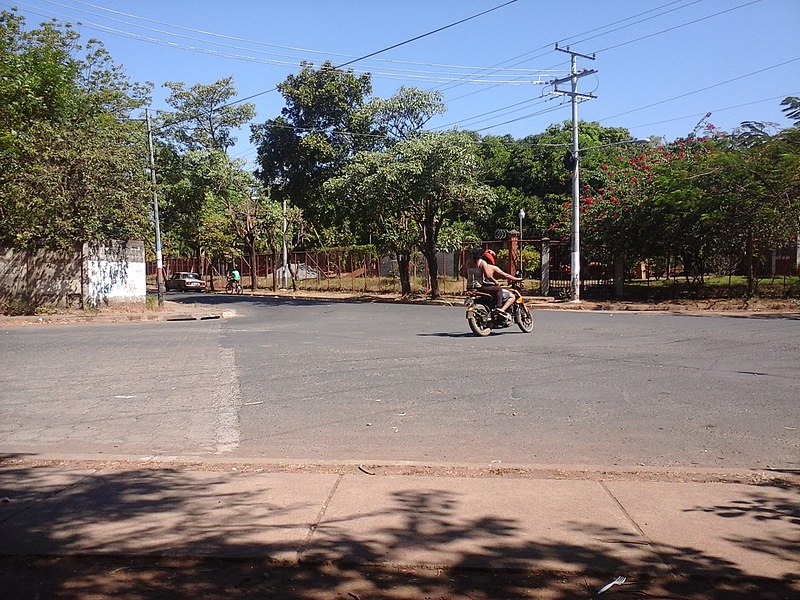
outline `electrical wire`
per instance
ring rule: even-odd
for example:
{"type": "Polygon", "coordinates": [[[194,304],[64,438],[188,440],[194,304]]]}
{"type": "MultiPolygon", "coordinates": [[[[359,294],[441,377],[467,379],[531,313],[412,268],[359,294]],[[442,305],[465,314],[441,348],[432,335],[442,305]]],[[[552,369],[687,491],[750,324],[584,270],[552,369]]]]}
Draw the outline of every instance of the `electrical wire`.
{"type": "MultiPolygon", "coordinates": [[[[329,57],[334,56],[359,60],[355,56],[342,53],[289,46],[212,32],[168,23],[104,7],[80,0],[70,0],[74,3],[94,8],[99,10],[132,18],[159,25],[203,35],[252,44],[312,54],[321,54],[329,57]]],[[[374,58],[375,61],[399,64],[408,64],[420,66],[426,66],[472,70],[481,69],[481,67],[460,65],[443,64],[380,58],[374,58]]],[[[79,9],[50,0],[41,0],[55,5],[111,20],[115,19],[79,9]]],[[[148,29],[140,25],[116,20],[137,27],[148,29]]],[[[463,20],[465,21],[485,13],[481,13],[463,20]]],[[[484,12],[489,12],[501,7],[495,7],[484,12]]],[[[149,29],[155,31],[161,30],[149,29]]],[[[230,46],[236,48],[239,46],[230,46]]],[[[441,28],[445,29],[450,26],[441,28]]]]}
{"type": "Polygon", "coordinates": [[[715,13],[684,23],[631,40],[614,45],[595,51],[596,54],[621,47],[633,43],[637,42],[670,32],[687,26],[696,24],[712,18],[744,8],[763,1],[764,0],[752,0],[752,1],[715,13]]]}
{"type": "MultiPolygon", "coordinates": [[[[264,57],[220,51],[144,35],[89,21],[81,21],[80,26],[85,28],[161,46],[220,57],[278,66],[300,67],[305,58],[291,55],[273,53],[238,45],[233,45],[175,33],[166,30],[152,28],[113,18],[101,17],[133,27],[137,27],[153,33],[164,34],[196,42],[268,56],[264,57]],[[267,58],[274,55],[279,58],[267,58]]],[[[467,81],[472,84],[525,85],[520,79],[506,79],[512,75],[533,76],[542,75],[539,71],[530,69],[510,69],[485,75],[481,78],[464,79],[469,76],[458,72],[422,70],[394,69],[379,67],[383,70],[355,70],[357,74],[369,74],[377,78],[408,80],[423,82],[446,83],[452,81],[467,81]]],[[[463,71],[480,72],[482,67],[462,65],[448,65],[416,62],[415,65],[442,69],[443,68],[463,71]]],[[[68,16],[57,13],[46,15],[29,8],[22,4],[28,12],[45,16],[55,15],[66,20],[68,16]]],[[[53,0],[41,0],[54,5],[67,8],[73,8],[53,0]]]]}
{"type": "Polygon", "coordinates": [[[713,109],[699,113],[695,113],[648,123],[629,126],[628,129],[634,129],[652,126],[691,118],[695,118],[709,113],[713,114],[766,102],[780,100],[790,96],[797,96],[800,92],[785,94],[748,102],[726,107],[713,109]]]}
{"type": "MultiPolygon", "coordinates": [[[[374,57],[379,54],[420,39],[514,3],[517,0],[511,0],[482,12],[374,52],[351,59],[334,67],[338,68],[369,59],[397,63],[451,68],[455,70],[474,70],[469,74],[394,70],[388,69],[372,75],[388,78],[411,79],[418,81],[437,81],[444,91],[466,84],[480,84],[490,86],[450,100],[450,102],[503,85],[526,85],[525,76],[542,71],[518,69],[525,73],[514,79],[492,80],[491,77],[508,77],[514,67],[549,54],[552,50],[538,56],[530,56],[549,47],[543,46],[486,68],[478,68],[461,65],[439,65],[435,63],[409,63],[405,61],[392,61],[374,57]],[[513,60],[526,59],[509,65],[513,60]]],[[[604,36],[688,7],[703,1],[697,0],[686,3],[682,0],[677,0],[564,39],[559,42],[581,43],[604,36]],[[596,32],[602,32],[574,41],[569,41],[596,32]]],[[[273,44],[174,25],[118,11],[79,0],[71,0],[78,4],[107,12],[164,26],[218,38],[295,51],[324,54],[322,51],[273,44]]],[[[296,62],[251,57],[214,51],[204,48],[187,47],[168,41],[144,37],[131,32],[92,23],[102,31],[148,42],[228,58],[251,60],[284,66],[297,66],[296,62]]],[[[53,0],[43,0],[50,4],[83,12],[142,29],[224,47],[298,60],[296,57],[186,36],[84,11],[53,0]]],[[[762,0],[753,0],[743,4],[630,40],[605,47],[595,53],[605,52],[707,20],[757,3],[762,0]]],[[[790,61],[670,98],[603,119],[607,120],[672,101],[772,69],[800,59],[790,61]]],[[[460,120],[458,124],[473,122],[482,117],[494,114],[498,116],[518,112],[521,108],[503,113],[509,109],[536,101],[527,100],[460,120]]],[[[272,88],[232,102],[225,106],[242,102],[276,90],[272,88]]],[[[531,113],[521,117],[493,125],[495,127],[528,118],[540,113],[531,113]]],[[[328,52],[327,55],[347,56],[328,52]]],[[[489,119],[480,119],[478,123],[489,119]]]]}
{"type": "Polygon", "coordinates": [[[643,110],[705,91],[762,73],[769,70],[775,69],[800,60],[800,56],[795,58],[736,77],[688,92],[663,100],[603,118],[599,120],[601,122],[643,110]]]}
{"type": "MultiPolygon", "coordinates": [[[[517,0],[508,0],[507,2],[468,17],[459,20],[417,36],[408,39],[381,49],[361,56],[337,65],[333,68],[338,69],[382,53],[419,40],[489,13],[517,2],[517,0]]],[[[241,100],[242,101],[251,99],[275,90],[276,88],[271,89],[248,97],[241,100]]]]}
{"type": "MultiPolygon", "coordinates": [[[[599,27],[547,44],[536,49],[495,64],[499,66],[542,51],[542,53],[511,64],[512,67],[546,56],[554,52],[554,46],[558,44],[563,45],[567,43],[579,43],[618,31],[639,23],[679,10],[705,0],[694,0],[682,6],[668,10],[624,26],[615,28],[601,34],[573,42],[569,42],[571,39],[599,31],[651,13],[685,1],[686,0],[675,0],[666,4],[599,27]]],[[[450,102],[468,97],[486,90],[478,90],[450,100],[450,102]]],[[[440,90],[444,91],[457,87],[461,84],[453,84],[440,90]]],[[[559,65],[554,65],[550,70],[559,65]]]]}

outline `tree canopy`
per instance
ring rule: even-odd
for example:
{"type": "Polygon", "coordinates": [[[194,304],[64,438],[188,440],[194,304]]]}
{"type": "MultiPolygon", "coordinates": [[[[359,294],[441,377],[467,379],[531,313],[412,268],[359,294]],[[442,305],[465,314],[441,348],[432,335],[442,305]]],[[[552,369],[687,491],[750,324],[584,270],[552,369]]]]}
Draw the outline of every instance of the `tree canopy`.
{"type": "Polygon", "coordinates": [[[310,63],[303,63],[300,73],[290,76],[277,86],[287,102],[280,116],[252,126],[251,140],[258,146],[258,176],[276,200],[288,199],[303,210],[317,232],[317,242],[324,244],[339,240],[354,241],[348,234],[348,209],[328,200],[322,191],[324,182],[337,174],[339,169],[360,150],[372,149],[380,135],[374,137],[372,111],[367,107],[372,88],[369,75],[355,76],[353,72],[334,68],[330,62],[326,62],[316,70],[310,63]]]}
{"type": "Polygon", "coordinates": [[[68,26],[50,22],[28,31],[24,19],[13,12],[1,11],[0,16],[0,195],[0,243],[23,248],[49,247],[56,248],[69,247],[87,240],[124,240],[149,237],[149,182],[143,167],[146,148],[145,128],[142,123],[131,120],[131,112],[147,103],[149,87],[131,84],[98,41],[90,40],[85,47],[78,43],[79,35],[68,26]]]}

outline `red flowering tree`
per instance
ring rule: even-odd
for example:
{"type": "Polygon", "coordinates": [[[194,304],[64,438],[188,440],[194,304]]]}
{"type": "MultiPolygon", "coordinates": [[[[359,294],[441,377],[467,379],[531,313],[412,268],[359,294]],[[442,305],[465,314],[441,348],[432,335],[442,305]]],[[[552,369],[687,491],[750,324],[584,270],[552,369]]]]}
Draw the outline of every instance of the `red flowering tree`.
{"type": "MultiPolygon", "coordinates": [[[[704,248],[711,239],[705,230],[710,224],[705,191],[691,183],[702,157],[709,152],[710,138],[690,136],[666,146],[653,146],[642,150],[632,147],[620,147],[596,168],[586,168],[581,171],[584,183],[581,189],[580,213],[581,225],[581,244],[587,256],[609,263],[615,257],[623,257],[628,261],[678,256],[684,264],[703,264],[704,248]]],[[[561,222],[553,230],[568,237],[571,223],[571,203],[565,203],[561,222]]],[[[581,152],[592,152],[589,147],[581,152]]]]}

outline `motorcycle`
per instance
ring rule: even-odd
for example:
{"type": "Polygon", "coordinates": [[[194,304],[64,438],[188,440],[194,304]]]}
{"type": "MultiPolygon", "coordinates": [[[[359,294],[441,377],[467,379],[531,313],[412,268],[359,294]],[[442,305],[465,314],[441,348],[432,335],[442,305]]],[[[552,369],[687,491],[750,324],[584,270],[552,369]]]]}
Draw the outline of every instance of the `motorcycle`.
{"type": "Polygon", "coordinates": [[[509,327],[512,323],[516,323],[520,330],[525,333],[530,333],[534,327],[533,316],[525,304],[520,282],[512,282],[509,287],[504,287],[504,299],[508,298],[508,294],[515,296],[514,302],[508,309],[509,319],[499,313],[496,307],[493,294],[481,291],[480,289],[467,291],[467,296],[465,300],[466,318],[470,328],[475,335],[483,337],[489,335],[492,329],[500,329],[509,327]]]}

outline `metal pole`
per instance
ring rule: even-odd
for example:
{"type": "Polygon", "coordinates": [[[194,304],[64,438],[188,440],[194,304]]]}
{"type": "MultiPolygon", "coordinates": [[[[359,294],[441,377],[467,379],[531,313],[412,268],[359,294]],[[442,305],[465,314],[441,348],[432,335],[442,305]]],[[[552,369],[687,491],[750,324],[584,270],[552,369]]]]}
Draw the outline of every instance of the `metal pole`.
{"type": "Polygon", "coordinates": [[[282,252],[283,268],[281,274],[281,288],[286,289],[288,286],[288,252],[286,240],[288,225],[286,215],[287,206],[286,203],[286,198],[283,201],[283,225],[282,230],[283,234],[282,239],[283,239],[282,252]]]}
{"type": "Polygon", "coordinates": [[[578,115],[578,100],[596,98],[591,94],[579,94],[577,90],[579,78],[597,72],[593,70],[577,71],[577,56],[593,60],[595,56],[583,55],[566,48],[560,48],[556,43],[556,50],[569,53],[571,57],[571,67],[569,76],[561,79],[556,79],[552,83],[556,85],[570,81],[572,91],[566,92],[556,89],[555,93],[571,96],[572,118],[572,150],[571,150],[573,166],[572,189],[572,242],[571,265],[571,298],[573,302],[580,302],[580,289],[581,285],[580,272],[581,259],[580,254],[580,207],[579,203],[580,185],[580,161],[578,137],[579,130],[578,115]]]}
{"type": "Polygon", "coordinates": [[[574,164],[572,182],[572,233],[571,256],[571,301],[580,303],[580,288],[581,284],[580,271],[580,169],[578,107],[577,86],[578,82],[577,71],[577,55],[571,54],[572,92],[571,97],[572,119],[572,152],[574,164]]]}
{"type": "Polygon", "coordinates": [[[164,304],[165,288],[161,240],[159,209],[157,193],[155,164],[151,124],[148,108],[145,110],[148,138],[149,156],[151,175],[155,232],[155,245],[157,273],[157,285],[158,307],[163,308],[164,304]]]}

